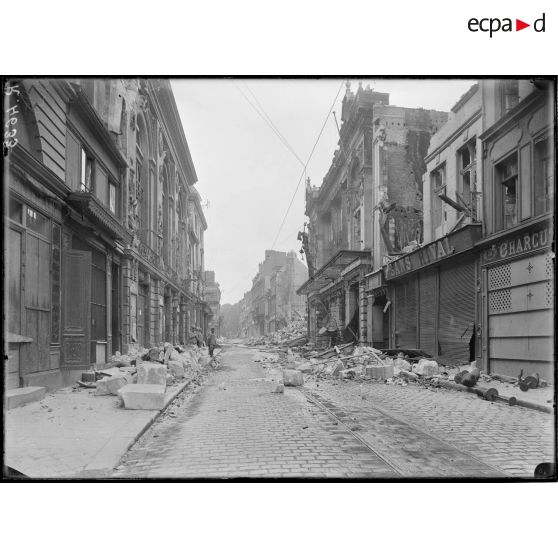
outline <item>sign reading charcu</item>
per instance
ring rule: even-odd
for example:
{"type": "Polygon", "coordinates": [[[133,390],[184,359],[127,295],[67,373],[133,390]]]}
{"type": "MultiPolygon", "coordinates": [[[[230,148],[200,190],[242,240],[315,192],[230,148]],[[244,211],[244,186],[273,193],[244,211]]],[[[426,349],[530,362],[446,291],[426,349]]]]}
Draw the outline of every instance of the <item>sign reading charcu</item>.
{"type": "Polygon", "coordinates": [[[493,244],[487,249],[483,251],[482,258],[484,263],[492,262],[496,261],[543,248],[548,247],[550,239],[550,228],[548,227],[541,230],[532,231],[528,233],[524,232],[513,237],[493,244]]]}

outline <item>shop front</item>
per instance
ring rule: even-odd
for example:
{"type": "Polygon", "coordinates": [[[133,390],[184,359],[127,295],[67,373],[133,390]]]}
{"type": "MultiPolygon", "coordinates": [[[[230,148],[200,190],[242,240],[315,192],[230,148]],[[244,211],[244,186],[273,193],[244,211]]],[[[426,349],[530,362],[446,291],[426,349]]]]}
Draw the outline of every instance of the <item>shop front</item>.
{"type": "Polygon", "coordinates": [[[333,257],[296,291],[298,295],[308,295],[309,337],[310,341],[314,344],[322,345],[329,341],[331,334],[324,334],[325,328],[335,333],[335,342],[347,341],[366,342],[368,325],[367,310],[367,301],[365,293],[365,274],[370,271],[371,263],[370,253],[362,251],[341,250],[333,257]]]}
{"type": "MultiPolygon", "coordinates": [[[[391,262],[383,268],[388,288],[384,308],[388,307],[391,316],[389,342],[390,348],[407,349],[420,349],[444,364],[453,365],[467,363],[476,359],[480,338],[477,315],[478,303],[477,273],[478,259],[474,245],[481,235],[480,224],[470,224],[391,262]]],[[[383,303],[380,286],[377,290],[379,300],[383,303]]]]}
{"type": "Polygon", "coordinates": [[[541,378],[553,383],[554,371],[554,322],[553,318],[554,298],[554,255],[551,249],[553,234],[552,221],[547,218],[521,230],[511,231],[497,239],[483,241],[481,256],[484,331],[486,335],[486,341],[483,345],[483,366],[489,373],[516,376],[523,372],[523,376],[539,374],[541,378]]]}

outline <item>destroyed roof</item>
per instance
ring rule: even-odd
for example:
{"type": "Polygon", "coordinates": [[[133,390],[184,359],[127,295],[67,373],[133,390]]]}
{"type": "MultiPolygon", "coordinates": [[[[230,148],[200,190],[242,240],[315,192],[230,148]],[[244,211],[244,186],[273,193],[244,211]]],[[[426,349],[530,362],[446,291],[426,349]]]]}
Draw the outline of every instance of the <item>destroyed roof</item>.
{"type": "Polygon", "coordinates": [[[349,265],[361,258],[370,258],[370,251],[344,250],[340,250],[306,282],[297,289],[296,293],[300,295],[307,295],[314,291],[320,290],[329,284],[331,281],[340,277],[343,270],[349,265]]]}

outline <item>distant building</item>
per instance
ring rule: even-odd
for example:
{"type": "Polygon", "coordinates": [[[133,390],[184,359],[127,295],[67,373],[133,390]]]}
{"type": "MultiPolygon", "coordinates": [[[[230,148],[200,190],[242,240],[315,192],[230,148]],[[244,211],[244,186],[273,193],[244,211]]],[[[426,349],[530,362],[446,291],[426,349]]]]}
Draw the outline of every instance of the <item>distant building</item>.
{"type": "Polygon", "coordinates": [[[259,264],[258,272],[253,280],[252,289],[246,293],[240,303],[239,317],[240,325],[240,336],[245,337],[256,337],[266,335],[285,326],[297,317],[305,317],[305,298],[297,295],[296,290],[304,281],[307,275],[307,267],[298,260],[295,252],[288,253],[266,249],[264,261],[259,264]]]}
{"type": "Polygon", "coordinates": [[[217,336],[221,336],[221,315],[220,308],[221,291],[219,285],[215,280],[215,271],[205,271],[204,301],[208,305],[210,312],[208,316],[208,322],[206,326],[206,332],[210,332],[211,328],[214,328],[217,336]]]}

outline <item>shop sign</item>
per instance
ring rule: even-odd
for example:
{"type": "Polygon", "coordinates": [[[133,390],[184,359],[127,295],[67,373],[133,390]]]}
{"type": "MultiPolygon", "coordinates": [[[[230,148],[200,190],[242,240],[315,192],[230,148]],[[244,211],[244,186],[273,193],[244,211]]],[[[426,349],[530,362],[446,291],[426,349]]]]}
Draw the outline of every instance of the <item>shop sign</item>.
{"type": "Polygon", "coordinates": [[[548,228],[527,233],[524,232],[513,237],[493,244],[487,249],[483,251],[482,256],[483,263],[487,263],[496,261],[549,246],[550,238],[550,228],[548,228]]]}
{"type": "Polygon", "coordinates": [[[432,243],[427,246],[389,263],[386,267],[386,279],[392,279],[400,275],[414,271],[422,267],[429,265],[447,257],[455,253],[455,247],[449,243],[448,237],[445,237],[432,243]]]}

